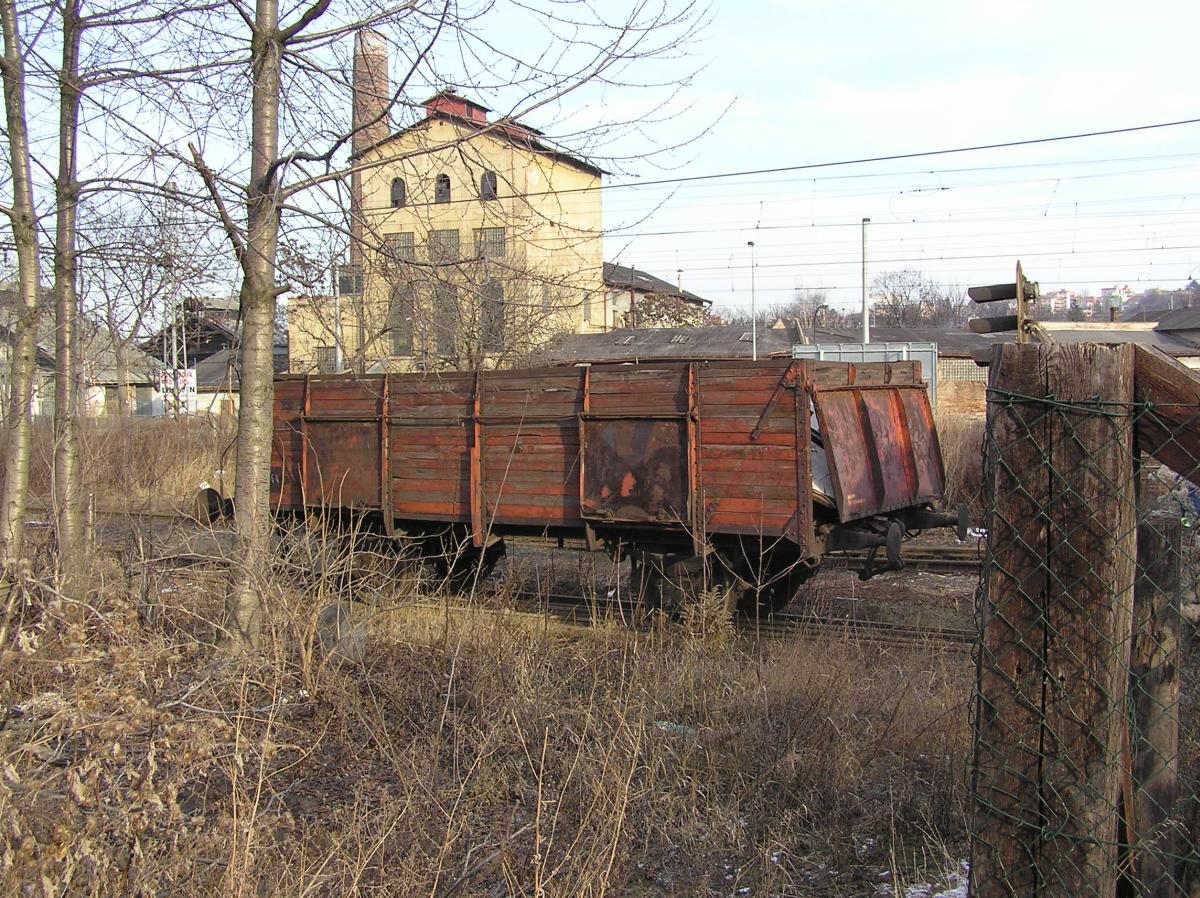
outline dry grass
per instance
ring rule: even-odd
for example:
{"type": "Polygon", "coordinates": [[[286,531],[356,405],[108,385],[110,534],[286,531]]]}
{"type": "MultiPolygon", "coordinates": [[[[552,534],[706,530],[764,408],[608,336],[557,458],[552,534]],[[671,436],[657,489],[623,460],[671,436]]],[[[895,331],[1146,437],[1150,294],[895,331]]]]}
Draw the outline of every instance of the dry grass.
{"type": "Polygon", "coordinates": [[[945,414],[938,417],[936,424],[946,472],[946,489],[943,502],[946,507],[952,508],[961,503],[967,503],[973,521],[981,520],[983,509],[983,455],[985,422],[983,416],[958,414],[945,414]]]}
{"type": "MultiPolygon", "coordinates": [[[[85,420],[81,436],[85,494],[93,496],[100,505],[147,508],[190,507],[202,481],[218,484],[222,470],[228,475],[227,491],[231,491],[235,457],[232,434],[204,415],[180,419],[162,418],[93,418],[85,420]]],[[[49,422],[39,421],[35,428],[30,477],[33,496],[48,497],[51,491],[54,435],[49,422]]]]}
{"type": "Polygon", "coordinates": [[[376,605],[355,604],[370,637],[365,665],[333,664],[314,650],[313,620],[336,584],[272,585],[269,633],[264,653],[237,665],[214,664],[205,648],[222,599],[211,573],[144,575],[141,560],[128,553],[97,559],[96,588],[83,617],[71,614],[44,588],[30,589],[0,655],[0,699],[12,709],[0,730],[0,826],[5,834],[0,893],[26,895],[783,895],[875,895],[884,878],[912,882],[954,867],[963,852],[970,668],[961,655],[891,653],[838,640],[747,642],[701,611],[686,623],[643,633],[606,625],[580,631],[529,615],[450,602],[421,604],[375,592],[376,605]]]}

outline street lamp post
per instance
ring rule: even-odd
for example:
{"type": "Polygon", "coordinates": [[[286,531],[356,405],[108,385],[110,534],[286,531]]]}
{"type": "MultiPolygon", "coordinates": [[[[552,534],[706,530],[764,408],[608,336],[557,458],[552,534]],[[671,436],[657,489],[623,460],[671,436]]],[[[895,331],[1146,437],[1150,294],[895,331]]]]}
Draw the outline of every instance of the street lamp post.
{"type": "Polygon", "coordinates": [[[865,216],[861,221],[862,235],[861,241],[862,251],[862,344],[870,344],[870,316],[868,296],[867,269],[867,225],[871,220],[865,216]]]}
{"type": "Polygon", "coordinates": [[[755,285],[755,241],[748,241],[747,244],[751,252],[751,288],[752,344],[752,359],[757,361],[757,325],[756,308],[755,285]]]}

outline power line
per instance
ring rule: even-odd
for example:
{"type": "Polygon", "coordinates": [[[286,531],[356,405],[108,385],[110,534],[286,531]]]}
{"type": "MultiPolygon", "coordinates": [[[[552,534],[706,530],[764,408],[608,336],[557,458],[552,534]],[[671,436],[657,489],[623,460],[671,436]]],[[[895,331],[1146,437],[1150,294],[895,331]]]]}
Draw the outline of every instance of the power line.
{"type": "MultiPolygon", "coordinates": [[[[1026,139],[943,149],[840,160],[763,169],[707,174],[640,182],[628,182],[606,186],[609,190],[631,187],[657,186],[725,178],[784,173],[834,167],[892,161],[1035,145],[1104,136],[1110,136],[1200,123],[1200,117],[1168,122],[1037,138],[1026,139]]],[[[581,191],[595,188],[577,188],[581,191]]]]}
{"type": "MultiPolygon", "coordinates": [[[[521,193],[519,197],[498,197],[502,200],[547,196],[561,196],[633,188],[674,185],[732,178],[799,172],[838,167],[896,161],[1044,144],[1162,129],[1200,123],[1200,117],[1173,121],[1052,136],[930,150],[756,169],[740,170],[602,185],[598,182],[589,186],[521,193]]],[[[478,201],[477,195],[459,199],[452,199],[447,203],[431,203],[411,204],[424,206],[447,205],[478,201]]],[[[364,212],[379,211],[390,207],[364,207],[364,212]]]]}

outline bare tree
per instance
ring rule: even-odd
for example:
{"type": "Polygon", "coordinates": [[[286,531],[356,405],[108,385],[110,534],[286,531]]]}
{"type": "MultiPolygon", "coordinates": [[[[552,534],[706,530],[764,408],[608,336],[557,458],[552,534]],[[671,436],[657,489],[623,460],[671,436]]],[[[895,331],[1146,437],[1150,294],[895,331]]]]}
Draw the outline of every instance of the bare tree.
{"type": "MultiPolygon", "coordinates": [[[[771,303],[757,307],[754,316],[760,328],[769,327],[780,321],[797,324],[806,331],[819,325],[828,327],[836,315],[827,303],[827,295],[824,291],[798,287],[790,301],[782,303],[771,303]]],[[[741,305],[714,308],[713,313],[729,323],[749,324],[752,319],[749,308],[741,305]]]]}
{"type": "Polygon", "coordinates": [[[870,293],[876,322],[882,325],[914,327],[927,321],[930,307],[937,297],[936,287],[919,271],[905,270],[882,272],[874,277],[870,293]]]}
{"type": "MultiPolygon", "coordinates": [[[[485,39],[472,16],[486,14],[490,6],[468,14],[452,4],[436,6],[413,2],[367,9],[349,21],[326,0],[316,0],[282,21],[277,0],[257,0],[253,17],[239,5],[229,5],[249,30],[252,85],[248,176],[210,163],[197,141],[190,147],[192,161],[223,224],[241,271],[241,396],[235,494],[238,546],[235,573],[227,600],[223,647],[235,653],[257,645],[262,624],[262,592],[269,564],[268,495],[273,384],[271,343],[278,296],[290,289],[279,267],[281,238],[300,221],[320,221],[349,235],[349,229],[335,220],[347,210],[339,187],[356,173],[383,162],[353,158],[348,166],[335,165],[335,157],[346,148],[353,133],[342,126],[349,86],[328,55],[360,27],[397,27],[409,49],[410,65],[381,115],[389,115],[421,76],[445,80],[434,67],[433,47],[443,40],[454,59],[474,70],[467,77],[489,80],[496,58],[506,59],[506,89],[525,96],[511,107],[508,119],[549,104],[593,81],[616,83],[617,74],[639,60],[673,50],[694,30],[696,19],[689,7],[676,12],[661,4],[634,3],[628,16],[609,25],[591,5],[550,3],[524,8],[526,17],[540,17],[557,48],[548,55],[538,50],[528,62],[485,39]],[[234,215],[224,195],[232,190],[244,205],[246,219],[234,215]],[[566,48],[577,49],[580,59],[566,63],[566,48]],[[289,67],[289,91],[283,92],[284,66],[289,67]],[[322,108],[331,96],[338,100],[334,111],[322,108]]],[[[479,319],[485,305],[467,302],[458,306],[479,319]]],[[[414,153],[440,152],[447,146],[422,147],[414,153]]]]}
{"type": "Polygon", "coordinates": [[[905,327],[929,326],[936,327],[953,327],[962,325],[971,314],[970,304],[962,289],[957,287],[944,289],[921,272],[909,269],[881,273],[874,278],[871,289],[875,318],[878,324],[905,327]]]}
{"type": "Polygon", "coordinates": [[[626,326],[647,327],[701,327],[718,323],[719,319],[711,313],[706,306],[696,303],[690,303],[674,295],[652,293],[637,297],[633,312],[634,320],[626,326]]]}
{"type": "Polygon", "coordinates": [[[77,213],[80,193],[77,160],[82,81],[80,73],[80,54],[84,24],[79,0],[64,0],[61,10],[62,61],[58,73],[59,130],[58,135],[58,171],[55,183],[56,219],[54,255],[55,331],[54,491],[60,591],[69,598],[80,598],[86,587],[86,560],[83,536],[79,418],[80,390],[77,277],[77,213]]]}
{"type": "Polygon", "coordinates": [[[963,326],[973,313],[973,305],[966,293],[961,287],[956,286],[939,290],[936,296],[929,305],[929,312],[927,323],[933,326],[950,328],[963,326]]]}
{"type": "MultiPolygon", "coordinates": [[[[10,352],[10,377],[7,397],[5,467],[0,505],[0,544],[4,579],[11,574],[12,566],[22,555],[24,518],[28,492],[31,445],[31,420],[36,360],[39,307],[39,248],[30,161],[30,141],[25,109],[26,82],[23,49],[15,0],[0,0],[0,24],[3,28],[4,56],[0,66],[4,81],[5,111],[13,186],[13,204],[5,210],[11,222],[18,263],[18,302],[9,328],[13,336],[10,352]]],[[[6,579],[0,588],[7,589],[6,579]]]]}
{"type": "Polygon", "coordinates": [[[143,205],[129,204],[109,210],[91,210],[88,227],[81,231],[80,267],[83,303],[88,314],[107,328],[114,351],[119,411],[122,417],[131,415],[129,360],[133,350],[156,323],[162,330],[172,323],[186,294],[210,278],[217,256],[207,241],[208,223],[178,218],[172,201],[149,198],[143,205]]]}

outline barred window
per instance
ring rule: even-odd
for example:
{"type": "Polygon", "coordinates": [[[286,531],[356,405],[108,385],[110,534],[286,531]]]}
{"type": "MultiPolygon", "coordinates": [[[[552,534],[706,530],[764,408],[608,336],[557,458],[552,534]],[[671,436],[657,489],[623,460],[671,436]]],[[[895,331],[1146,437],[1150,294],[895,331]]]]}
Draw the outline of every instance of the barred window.
{"type": "Polygon", "coordinates": [[[445,174],[441,174],[436,177],[434,202],[437,204],[451,203],[451,184],[449,176],[445,174]]]}
{"type": "Polygon", "coordinates": [[[401,178],[394,178],[391,183],[390,196],[391,206],[397,208],[402,207],[406,205],[406,186],[405,181],[401,178]]]}
{"type": "Polygon", "coordinates": [[[590,293],[584,292],[582,301],[583,313],[583,321],[586,323],[591,323],[593,318],[592,298],[590,293]]]}
{"type": "Polygon", "coordinates": [[[458,292],[457,287],[451,284],[440,283],[435,286],[434,295],[434,311],[435,351],[441,356],[450,356],[454,354],[458,327],[459,315],[458,292]]]}
{"type": "Polygon", "coordinates": [[[444,263],[455,262],[459,260],[459,231],[455,228],[445,230],[436,230],[430,233],[428,246],[429,256],[429,261],[435,263],[444,263]]]}
{"type": "Polygon", "coordinates": [[[485,201],[498,199],[498,180],[495,171],[484,171],[481,177],[480,184],[480,198],[485,201]]]}
{"type": "Polygon", "coordinates": [[[506,230],[502,227],[476,228],[474,232],[476,257],[484,259],[493,259],[502,258],[506,252],[506,230]]]}
{"type": "Polygon", "coordinates": [[[338,373],[338,354],[336,346],[318,346],[316,350],[316,361],[319,373],[338,373]]]}
{"type": "Polygon", "coordinates": [[[484,284],[481,290],[482,305],[480,315],[480,324],[482,347],[485,352],[500,353],[504,348],[504,290],[500,281],[493,279],[484,284]]]}
{"type": "Polygon", "coordinates": [[[384,239],[385,249],[389,259],[396,261],[415,261],[416,257],[415,250],[415,236],[413,232],[400,232],[386,235],[384,239]]]}
{"type": "Polygon", "coordinates": [[[392,286],[388,316],[388,328],[391,345],[391,356],[409,356],[413,354],[414,337],[415,292],[411,284],[403,283],[392,286]]]}

